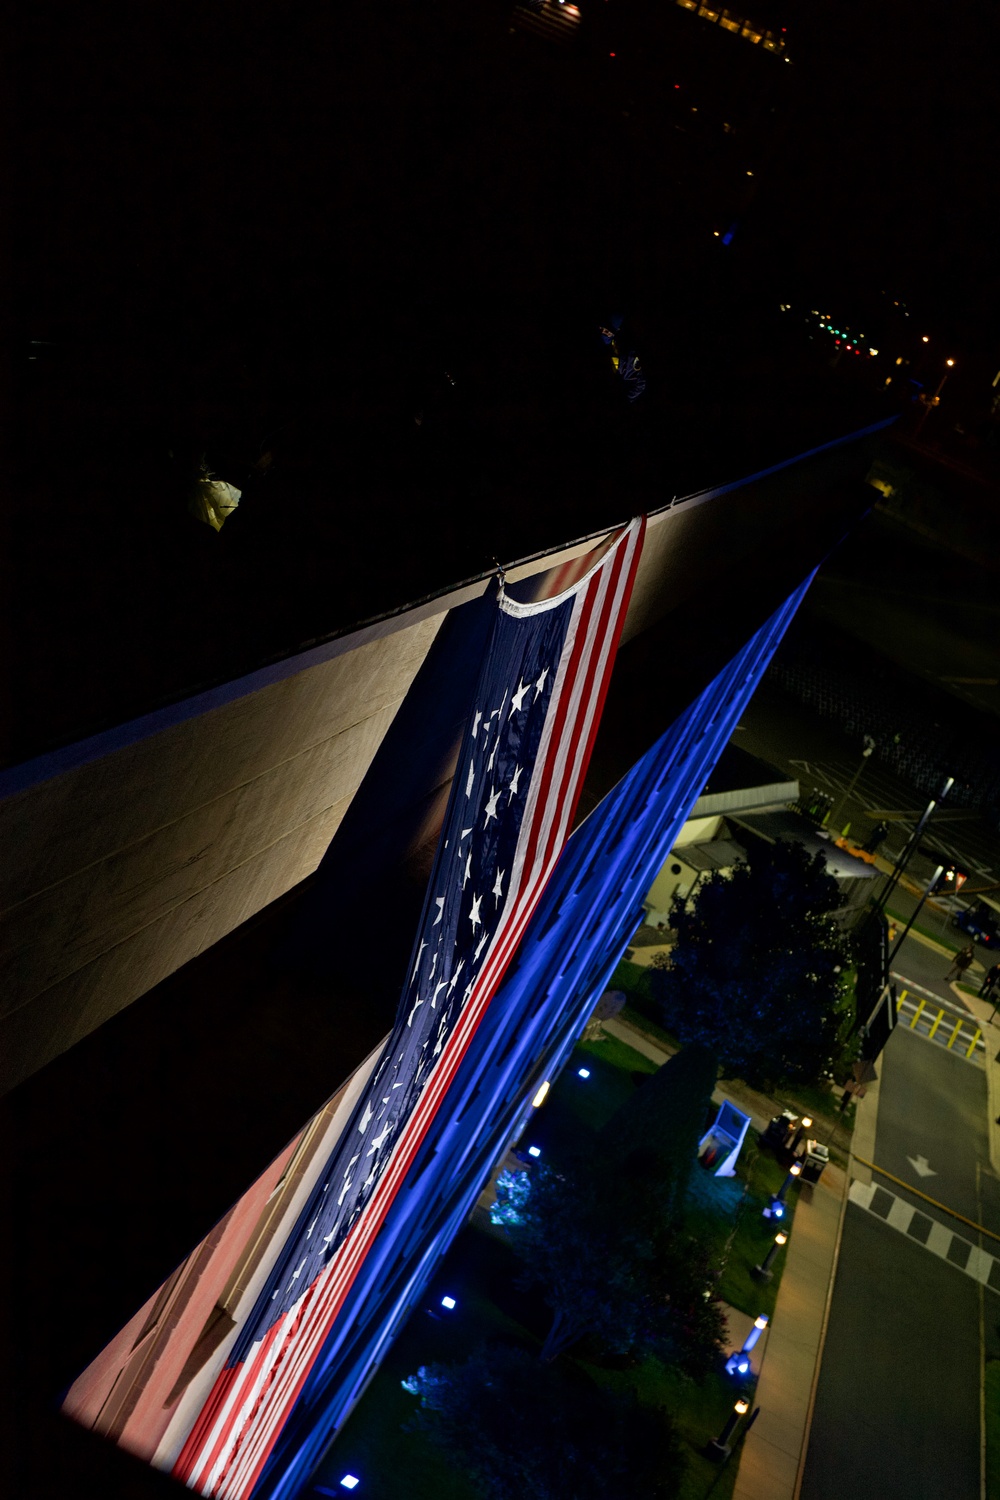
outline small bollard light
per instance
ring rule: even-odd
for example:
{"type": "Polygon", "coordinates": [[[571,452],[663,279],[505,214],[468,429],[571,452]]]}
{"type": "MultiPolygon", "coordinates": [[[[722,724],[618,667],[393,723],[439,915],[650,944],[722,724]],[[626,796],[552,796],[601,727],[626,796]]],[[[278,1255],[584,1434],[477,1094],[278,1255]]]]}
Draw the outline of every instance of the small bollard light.
{"type": "Polygon", "coordinates": [[[786,1244],[788,1237],[787,1233],[780,1231],[774,1236],[774,1241],[762,1263],[752,1268],[751,1273],[758,1279],[766,1282],[771,1280],[773,1273],[771,1268],[779,1249],[786,1244]]]}
{"type": "Polygon", "coordinates": [[[353,1490],[360,1482],[358,1477],[348,1473],[343,1476],[340,1482],[342,1487],[349,1490],[353,1490]]]}
{"type": "Polygon", "coordinates": [[[446,1295],[441,1298],[441,1306],[448,1310],[452,1310],[457,1306],[456,1299],[448,1295],[446,1295]]]}
{"type": "Polygon", "coordinates": [[[766,1327],[769,1321],[767,1315],[762,1315],[758,1316],[748,1334],[743,1346],[743,1351],[748,1352],[753,1349],[759,1339],[761,1334],[766,1327]]]}
{"type": "Polygon", "coordinates": [[[538,1147],[533,1145],[528,1148],[528,1155],[534,1158],[540,1157],[541,1153],[541,1149],[538,1147]]]}
{"type": "Polygon", "coordinates": [[[792,1182],[800,1176],[802,1168],[800,1163],[796,1162],[791,1165],[781,1187],[772,1202],[772,1211],[775,1203],[783,1203],[786,1191],[792,1182]]]}
{"type": "Polygon", "coordinates": [[[736,1401],[732,1412],[718,1438],[710,1441],[707,1450],[707,1456],[720,1463],[725,1461],[731,1455],[731,1439],[740,1420],[749,1410],[749,1400],[741,1396],[736,1401]]]}
{"type": "Polygon", "coordinates": [[[759,1339],[761,1334],[768,1324],[768,1316],[762,1314],[757,1317],[748,1333],[741,1349],[732,1353],[727,1360],[725,1366],[726,1373],[738,1376],[744,1376],[750,1372],[751,1364],[749,1355],[759,1339]]]}
{"type": "Polygon", "coordinates": [[[578,1071],[578,1076],[583,1079],[586,1079],[590,1077],[590,1070],[586,1068],[581,1067],[578,1071]]]}

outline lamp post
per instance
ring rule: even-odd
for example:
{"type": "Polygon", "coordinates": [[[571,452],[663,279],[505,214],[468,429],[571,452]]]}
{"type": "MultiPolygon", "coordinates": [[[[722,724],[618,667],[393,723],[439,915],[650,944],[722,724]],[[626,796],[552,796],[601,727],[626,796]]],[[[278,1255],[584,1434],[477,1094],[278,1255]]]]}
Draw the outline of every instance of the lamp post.
{"type": "Polygon", "coordinates": [[[928,885],[921,896],[919,901],[886,961],[887,972],[891,973],[891,966],[899,950],[909,933],[928,896],[935,891],[943,873],[943,866],[938,865],[928,885]]]}
{"type": "Polygon", "coordinates": [[[718,1438],[709,1441],[707,1452],[708,1456],[718,1462],[723,1462],[731,1455],[731,1439],[740,1420],[748,1412],[750,1404],[748,1399],[740,1396],[735,1403],[733,1411],[730,1415],[718,1438]]]}
{"type": "Polygon", "coordinates": [[[788,1235],[783,1231],[778,1231],[770,1248],[763,1262],[759,1265],[753,1267],[751,1273],[756,1279],[766,1282],[770,1281],[773,1275],[772,1266],[779,1249],[787,1243],[788,1235]]]}
{"type": "Polygon", "coordinates": [[[939,405],[942,389],[955,363],[954,359],[949,358],[945,361],[946,369],[939,382],[933,396],[929,398],[921,395],[919,399],[924,407],[913,434],[914,442],[919,437],[931,409],[939,405]]]}
{"type": "Polygon", "coordinates": [[[871,736],[865,735],[863,739],[864,747],[862,754],[862,759],[851,781],[833,810],[827,816],[823,821],[836,828],[836,818],[847,802],[868,760],[876,747],[876,742],[871,736]]]}
{"type": "Polygon", "coordinates": [[[938,803],[946,799],[954,784],[954,778],[949,776],[945,778],[940,791],[929,802],[917,825],[896,861],[893,871],[883,890],[874,903],[873,912],[884,911],[888,901],[913,853],[917,847],[924,830],[938,803]]]}

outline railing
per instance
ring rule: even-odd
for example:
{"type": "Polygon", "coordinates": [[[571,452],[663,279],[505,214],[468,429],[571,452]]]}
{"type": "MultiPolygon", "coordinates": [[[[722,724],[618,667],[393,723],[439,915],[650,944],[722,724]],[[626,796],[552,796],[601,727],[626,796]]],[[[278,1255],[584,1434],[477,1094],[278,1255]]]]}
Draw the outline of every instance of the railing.
{"type": "Polygon", "coordinates": [[[909,1020],[908,1028],[951,1051],[959,1043],[959,1049],[966,1058],[985,1062],[985,1044],[981,1027],[976,1022],[974,1017],[955,1011],[923,998],[917,1000],[909,997],[909,990],[903,989],[897,997],[897,1014],[901,1021],[905,1012],[909,1020]]]}

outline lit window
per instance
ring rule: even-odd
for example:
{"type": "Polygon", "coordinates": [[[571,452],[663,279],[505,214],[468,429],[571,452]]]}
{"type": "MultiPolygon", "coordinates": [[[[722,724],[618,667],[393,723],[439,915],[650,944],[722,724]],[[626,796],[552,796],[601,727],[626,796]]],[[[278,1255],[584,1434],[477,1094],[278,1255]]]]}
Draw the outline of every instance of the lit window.
{"type": "MultiPolygon", "coordinates": [[[[723,12],[719,20],[719,25],[730,32],[738,33],[740,29],[741,23],[738,19],[734,19],[725,12],[723,12]]],[[[727,125],[725,128],[730,129],[727,125]]]]}
{"type": "Polygon", "coordinates": [[[684,8],[693,11],[697,10],[697,0],[677,0],[677,3],[684,8]]]}

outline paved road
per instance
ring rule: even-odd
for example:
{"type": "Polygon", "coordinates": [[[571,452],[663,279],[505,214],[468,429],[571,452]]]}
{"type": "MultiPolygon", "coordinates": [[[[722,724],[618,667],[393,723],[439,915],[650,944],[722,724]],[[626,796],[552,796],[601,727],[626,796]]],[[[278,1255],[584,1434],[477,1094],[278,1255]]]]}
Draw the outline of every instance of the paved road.
{"type": "MultiPolygon", "coordinates": [[[[849,1485],[884,1500],[937,1500],[945,1494],[972,1500],[980,1494],[980,1359],[1000,1355],[1000,1295],[905,1232],[853,1203],[848,1203],[801,1500],[840,1500],[849,1485]]],[[[982,1070],[914,1035],[898,1030],[882,1056],[875,1162],[960,1213],[1000,1234],[1000,1183],[989,1172],[985,1080],[982,1070]],[[921,1176],[915,1163],[923,1159],[934,1175],[921,1176]]],[[[978,1245],[977,1232],[877,1174],[875,1180],[940,1224],[978,1245]]],[[[984,1238],[990,1254],[1000,1246],[984,1238]]]]}
{"type": "MultiPolygon", "coordinates": [[[[889,834],[880,852],[890,859],[900,852],[927,802],[925,797],[874,759],[866,761],[850,797],[840,806],[840,799],[862,764],[861,745],[853,746],[837,729],[766,682],[749,703],[733,738],[735,744],[793,774],[806,793],[816,786],[834,796],[838,828],[850,823],[852,833],[863,839],[881,814],[891,813],[889,834]]],[[[1000,882],[1000,833],[973,812],[944,805],[933,817],[922,841],[954,859],[969,875],[969,885],[978,887],[1000,882]]],[[[915,879],[931,877],[933,862],[915,855],[908,869],[915,879]]],[[[906,916],[912,908],[913,900],[900,891],[896,905],[906,916]]]]}
{"type": "MultiPolygon", "coordinates": [[[[898,990],[906,988],[921,998],[937,997],[952,1008],[963,1008],[963,1002],[944,978],[950,967],[950,960],[911,937],[907,937],[892,963],[892,974],[898,990]]],[[[983,975],[980,967],[972,971],[972,981],[976,982],[983,975]]]]}

